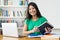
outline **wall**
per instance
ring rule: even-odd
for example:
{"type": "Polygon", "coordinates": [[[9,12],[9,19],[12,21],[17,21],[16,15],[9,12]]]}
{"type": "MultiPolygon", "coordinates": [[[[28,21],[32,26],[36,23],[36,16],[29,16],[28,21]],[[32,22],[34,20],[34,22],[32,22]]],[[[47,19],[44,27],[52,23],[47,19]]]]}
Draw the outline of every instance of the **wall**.
{"type": "Polygon", "coordinates": [[[43,16],[47,18],[50,23],[55,27],[53,28],[60,28],[60,17],[59,19],[60,15],[60,0],[30,0],[30,3],[32,1],[36,3],[37,4],[40,11],[43,16]]]}

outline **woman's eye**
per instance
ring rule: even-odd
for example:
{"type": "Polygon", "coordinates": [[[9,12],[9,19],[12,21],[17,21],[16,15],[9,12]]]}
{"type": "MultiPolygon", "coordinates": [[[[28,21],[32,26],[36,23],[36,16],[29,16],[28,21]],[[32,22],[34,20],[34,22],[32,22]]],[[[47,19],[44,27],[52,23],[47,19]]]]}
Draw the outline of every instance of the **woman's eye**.
{"type": "Polygon", "coordinates": [[[34,9],[33,7],[32,9],[34,9]]]}
{"type": "Polygon", "coordinates": [[[31,10],[31,8],[28,9],[31,10]]]}
{"type": "Polygon", "coordinates": [[[36,8],[34,8],[29,8],[29,10],[32,10],[36,8]]]}

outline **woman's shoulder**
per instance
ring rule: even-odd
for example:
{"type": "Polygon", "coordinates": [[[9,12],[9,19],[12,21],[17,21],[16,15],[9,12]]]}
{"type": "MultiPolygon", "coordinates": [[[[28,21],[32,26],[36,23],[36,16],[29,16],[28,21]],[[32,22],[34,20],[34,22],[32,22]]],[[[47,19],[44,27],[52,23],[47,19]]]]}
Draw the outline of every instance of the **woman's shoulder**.
{"type": "Polygon", "coordinates": [[[42,20],[47,20],[46,17],[42,16],[38,18],[42,20]]]}
{"type": "Polygon", "coordinates": [[[30,19],[25,19],[25,22],[28,22],[29,20],[30,19]]]}
{"type": "Polygon", "coordinates": [[[30,20],[26,18],[25,21],[26,21],[30,20]]]}
{"type": "Polygon", "coordinates": [[[24,22],[24,24],[28,24],[29,20],[27,19],[25,19],[24,22]]]}

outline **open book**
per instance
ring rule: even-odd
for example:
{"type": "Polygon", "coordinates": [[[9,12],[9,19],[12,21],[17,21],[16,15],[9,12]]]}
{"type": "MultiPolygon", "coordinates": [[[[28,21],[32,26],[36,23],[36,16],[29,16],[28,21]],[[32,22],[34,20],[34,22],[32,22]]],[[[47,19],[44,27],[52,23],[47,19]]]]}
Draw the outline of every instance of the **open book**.
{"type": "Polygon", "coordinates": [[[38,26],[38,28],[43,35],[45,32],[45,28],[47,28],[47,27],[52,29],[54,27],[52,25],[45,21],[44,23],[38,26]]]}

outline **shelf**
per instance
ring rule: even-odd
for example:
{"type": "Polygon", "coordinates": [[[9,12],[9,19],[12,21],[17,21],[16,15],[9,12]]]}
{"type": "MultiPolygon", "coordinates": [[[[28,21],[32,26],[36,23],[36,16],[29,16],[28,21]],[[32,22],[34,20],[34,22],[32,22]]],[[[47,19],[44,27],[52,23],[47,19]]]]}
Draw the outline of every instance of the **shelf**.
{"type": "MultiPolygon", "coordinates": [[[[23,29],[23,27],[18,27],[18,31],[20,29],[23,29]]],[[[1,30],[3,28],[1,27],[0,27],[1,30]]]]}
{"type": "MultiPolygon", "coordinates": [[[[1,23],[5,21],[9,22],[10,21],[12,22],[10,23],[15,22],[19,25],[17,26],[20,26],[20,22],[22,22],[21,25],[23,23],[25,18],[26,18],[25,13],[27,13],[26,10],[27,12],[28,2],[30,0],[4,0],[6,1],[2,0],[1,0],[0,9],[0,19],[1,23]],[[20,2],[21,2],[21,3],[20,4],[20,2]],[[25,2],[26,2],[26,3],[25,4],[25,2]],[[12,20],[9,20],[10,19],[12,20]]],[[[18,27],[19,30],[24,28],[22,27],[18,27]]],[[[0,27],[1,30],[3,28],[1,27],[0,27]]]]}
{"type": "Polygon", "coordinates": [[[17,16],[19,17],[9,17],[5,16],[7,17],[0,16],[0,18],[27,18],[25,16],[23,17],[17,16]]]}
{"type": "Polygon", "coordinates": [[[22,5],[18,6],[14,5],[0,5],[0,7],[17,7],[21,8],[19,7],[23,8],[27,8],[27,5],[22,5]]]}

